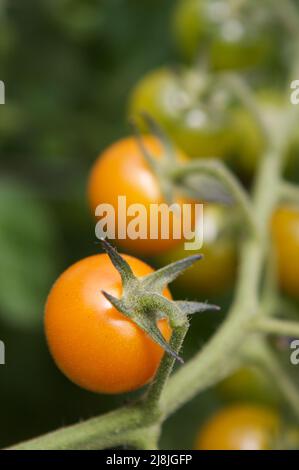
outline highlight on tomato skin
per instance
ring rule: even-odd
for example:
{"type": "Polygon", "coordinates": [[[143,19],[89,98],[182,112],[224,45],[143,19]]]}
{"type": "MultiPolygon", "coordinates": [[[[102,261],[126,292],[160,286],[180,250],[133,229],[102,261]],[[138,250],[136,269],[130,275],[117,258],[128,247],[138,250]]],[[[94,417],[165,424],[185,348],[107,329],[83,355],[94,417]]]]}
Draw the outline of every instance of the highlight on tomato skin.
{"type": "Polygon", "coordinates": [[[209,419],[206,422],[199,431],[195,441],[195,450],[268,450],[275,449],[280,435],[281,427],[280,419],[278,413],[273,409],[256,405],[241,403],[224,408],[217,412],[209,419]]]}
{"type": "MultiPolygon", "coordinates": [[[[70,267],[60,276],[53,286],[49,294],[45,309],[45,329],[48,345],[54,360],[61,371],[73,382],[83,388],[92,392],[112,394],[128,392],[142,387],[152,379],[159,365],[164,352],[162,348],[151,339],[132,321],[114,308],[100,291],[104,290],[117,297],[121,296],[122,288],[120,276],[112,264],[107,254],[99,254],[81,260],[70,267]]],[[[151,267],[134,257],[124,255],[124,259],[128,262],[135,276],[145,276],[153,271],[151,267]]],[[[160,319],[157,324],[166,341],[170,340],[171,330],[167,319],[160,319]]],[[[164,294],[167,298],[171,298],[170,292],[166,288],[164,294]]]]}
{"type": "MultiPolygon", "coordinates": [[[[182,228],[186,216],[183,209],[180,216],[170,212],[169,219],[169,235],[166,239],[161,236],[162,228],[161,216],[153,221],[151,217],[151,206],[166,203],[157,178],[149,167],[135,137],[131,136],[117,141],[100,154],[93,166],[90,173],[87,190],[89,203],[92,214],[95,214],[96,207],[101,204],[108,204],[118,213],[119,196],[126,197],[126,207],[139,203],[143,208],[142,221],[146,226],[146,238],[131,239],[128,235],[124,238],[117,238],[118,230],[118,217],[115,218],[115,230],[116,242],[120,248],[137,255],[150,256],[164,251],[180,243],[183,238],[183,229],[181,233],[181,238],[176,238],[174,232],[174,219],[178,219],[182,228]],[[149,231],[156,227],[157,238],[152,238],[149,231]],[[113,176],[113,185],[111,180],[113,176]]],[[[155,159],[161,159],[164,153],[161,142],[155,137],[151,135],[143,136],[143,144],[155,159]]],[[[195,206],[194,202],[178,194],[175,201],[181,209],[185,203],[191,204],[191,211],[194,215],[195,206]]],[[[189,158],[177,148],[177,159],[186,162],[189,158]]],[[[128,224],[133,217],[127,217],[128,224]]]]}

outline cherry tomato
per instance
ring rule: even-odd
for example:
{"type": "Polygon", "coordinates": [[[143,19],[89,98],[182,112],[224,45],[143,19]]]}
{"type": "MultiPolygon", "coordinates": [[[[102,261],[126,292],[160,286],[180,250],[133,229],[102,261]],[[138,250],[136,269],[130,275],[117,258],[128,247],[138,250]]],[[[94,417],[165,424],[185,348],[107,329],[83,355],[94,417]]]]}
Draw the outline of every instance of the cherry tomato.
{"type": "MultiPolygon", "coordinates": [[[[259,125],[249,111],[242,106],[235,106],[232,110],[232,118],[234,133],[234,139],[233,150],[230,159],[230,164],[232,168],[237,174],[245,179],[251,179],[254,175],[263,154],[266,148],[266,142],[259,125]]],[[[257,92],[255,97],[260,108],[264,120],[267,126],[271,128],[276,128],[279,132],[281,115],[286,109],[287,104],[284,95],[277,90],[272,89],[262,89],[257,92]]],[[[290,154],[285,157],[289,160],[290,154]]],[[[290,144],[290,150],[288,154],[292,153],[290,144]]]]}
{"type": "MultiPolygon", "coordinates": [[[[45,328],[48,344],[52,355],[57,365],[68,378],[78,385],[90,391],[102,393],[118,393],[127,392],[143,386],[151,380],[157,369],[163,354],[162,348],[151,340],[139,327],[113,307],[100,291],[104,290],[117,297],[121,296],[122,288],[120,276],[105,253],[86,258],[74,264],[63,273],[56,282],[50,292],[45,309],[45,328]]],[[[124,256],[136,276],[148,275],[152,270],[149,266],[137,259],[129,256],[124,256]]],[[[167,320],[160,320],[158,326],[164,337],[169,340],[171,331],[167,320]]],[[[164,296],[171,298],[169,291],[165,289],[164,296]]]]}
{"type": "MultiPolygon", "coordinates": [[[[149,167],[134,137],[130,137],[117,142],[103,152],[93,166],[88,183],[88,194],[91,208],[93,212],[98,205],[103,203],[112,205],[117,215],[119,196],[126,196],[126,207],[137,203],[143,206],[145,212],[143,220],[147,224],[146,238],[131,239],[128,235],[125,239],[118,238],[117,241],[120,246],[135,253],[146,255],[152,255],[163,251],[180,243],[181,239],[174,236],[173,225],[174,219],[180,217],[179,223],[184,224],[184,211],[181,211],[181,217],[175,213],[169,215],[169,236],[164,238],[161,235],[162,222],[160,217],[158,221],[150,219],[151,205],[165,203],[159,182],[149,167]],[[150,236],[150,228],[154,228],[154,224],[158,235],[156,239],[150,236]]],[[[157,159],[161,158],[163,151],[161,143],[154,136],[144,136],[144,144],[149,152],[157,159]]],[[[175,202],[180,205],[190,202],[178,196],[175,202]]],[[[187,160],[186,155],[177,150],[178,159],[187,160]]],[[[118,216],[116,218],[116,237],[118,232],[118,216]]],[[[132,216],[127,218],[132,221],[132,216]]],[[[193,211],[194,205],[192,205],[192,215],[193,211]]]]}
{"type": "Polygon", "coordinates": [[[222,397],[230,401],[244,401],[265,404],[270,404],[277,405],[279,401],[280,397],[279,393],[265,374],[259,369],[255,367],[247,366],[238,370],[217,385],[217,390],[222,397]]]}
{"type": "Polygon", "coordinates": [[[209,76],[189,70],[173,70],[169,68],[161,68],[151,72],[141,79],[133,91],[129,103],[129,114],[136,118],[140,113],[145,111],[155,119],[164,129],[178,146],[182,149],[191,157],[211,157],[226,158],[231,151],[233,130],[229,108],[232,98],[230,93],[214,86],[209,76]]]}
{"type": "Polygon", "coordinates": [[[184,56],[190,61],[204,55],[214,69],[240,69],[254,66],[262,63],[273,50],[271,43],[270,26],[271,28],[269,11],[258,2],[254,0],[244,2],[236,0],[180,0],[175,11],[173,24],[175,39],[184,56]]]}
{"type": "Polygon", "coordinates": [[[252,405],[241,404],[225,408],[216,413],[201,429],[196,439],[195,449],[200,450],[269,450],[274,447],[279,434],[279,426],[280,428],[279,418],[275,411],[270,409],[252,405]]]}
{"type": "MultiPolygon", "coordinates": [[[[187,270],[174,281],[174,286],[189,294],[197,294],[213,296],[221,295],[229,290],[233,287],[236,276],[237,266],[237,243],[235,231],[233,230],[235,222],[235,214],[232,214],[230,209],[214,204],[205,204],[203,215],[203,245],[199,252],[204,255],[204,259],[187,270]]],[[[157,262],[162,265],[178,260],[189,255],[194,254],[194,251],[188,251],[184,249],[184,243],[161,256],[160,255],[157,262]]],[[[202,229],[201,225],[198,225],[198,230],[202,229]]]]}
{"type": "Polygon", "coordinates": [[[274,246],[276,253],[278,265],[278,272],[281,288],[287,294],[295,298],[299,299],[299,208],[291,205],[285,205],[278,208],[275,212],[272,219],[272,234],[274,246]]]}

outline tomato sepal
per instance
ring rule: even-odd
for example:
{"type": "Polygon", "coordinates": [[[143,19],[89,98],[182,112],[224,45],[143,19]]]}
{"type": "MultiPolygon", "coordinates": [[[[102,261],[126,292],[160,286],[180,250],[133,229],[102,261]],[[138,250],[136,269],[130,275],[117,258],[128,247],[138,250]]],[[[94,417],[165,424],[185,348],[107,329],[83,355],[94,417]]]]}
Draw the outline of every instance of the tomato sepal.
{"type": "Polygon", "coordinates": [[[100,242],[104,250],[108,255],[112,263],[120,274],[122,280],[123,292],[121,298],[118,298],[105,291],[102,292],[106,299],[119,311],[134,322],[170,355],[183,364],[184,361],[164,338],[157,326],[157,321],[162,318],[167,318],[172,329],[175,330],[189,324],[188,315],[209,310],[219,310],[217,306],[202,302],[174,301],[168,299],[162,295],[163,289],[179,275],[189,267],[202,258],[202,255],[194,255],[170,264],[144,277],[136,277],[128,264],[112,245],[103,238],[100,242]]]}

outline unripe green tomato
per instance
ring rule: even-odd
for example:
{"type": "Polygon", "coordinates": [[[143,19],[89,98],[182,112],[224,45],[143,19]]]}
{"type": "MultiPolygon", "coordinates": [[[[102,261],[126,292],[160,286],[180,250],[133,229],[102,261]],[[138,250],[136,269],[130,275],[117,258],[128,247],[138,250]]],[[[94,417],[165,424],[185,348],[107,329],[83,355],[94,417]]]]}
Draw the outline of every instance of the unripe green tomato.
{"type": "Polygon", "coordinates": [[[194,71],[186,69],[176,71],[169,68],[162,68],[150,72],[144,77],[137,84],[131,95],[129,103],[129,115],[136,119],[142,112],[146,112],[159,123],[177,145],[191,157],[210,157],[227,158],[231,151],[233,136],[229,110],[232,97],[230,93],[213,85],[209,76],[204,73],[200,74],[194,71]]]}
{"type": "Polygon", "coordinates": [[[214,69],[220,70],[227,69],[242,69],[258,65],[263,62],[274,48],[271,42],[273,38],[270,36],[271,16],[268,9],[263,6],[260,1],[254,0],[247,1],[231,0],[180,0],[175,10],[173,21],[173,29],[176,42],[184,57],[188,60],[194,60],[203,55],[214,69]]]}
{"type": "MultiPolygon", "coordinates": [[[[236,174],[245,179],[251,179],[254,175],[261,159],[266,149],[266,142],[259,124],[255,120],[250,111],[242,106],[235,106],[232,112],[232,119],[235,136],[234,141],[234,147],[230,159],[230,165],[236,174]]],[[[256,95],[257,102],[261,110],[262,116],[267,126],[272,129],[277,129],[277,133],[281,132],[281,116],[286,109],[287,104],[284,95],[276,90],[260,90],[256,95]]],[[[290,150],[286,156],[289,167],[290,161],[290,150]]]]}
{"type": "MultiPolygon", "coordinates": [[[[226,207],[214,204],[205,204],[203,214],[203,245],[199,252],[204,255],[203,259],[187,270],[174,281],[174,289],[178,288],[187,294],[198,295],[205,295],[215,297],[223,294],[232,289],[236,278],[237,264],[237,237],[234,229],[235,223],[235,214],[231,215],[231,208],[226,207]]],[[[180,246],[161,255],[158,260],[158,264],[162,266],[174,261],[178,260],[196,253],[196,251],[189,250],[185,250],[183,243],[180,246]]]]}
{"type": "Polygon", "coordinates": [[[246,366],[238,370],[218,384],[216,388],[219,393],[219,395],[228,401],[242,401],[266,404],[277,405],[280,399],[280,395],[277,389],[273,385],[267,376],[259,369],[253,366],[246,366]]]}

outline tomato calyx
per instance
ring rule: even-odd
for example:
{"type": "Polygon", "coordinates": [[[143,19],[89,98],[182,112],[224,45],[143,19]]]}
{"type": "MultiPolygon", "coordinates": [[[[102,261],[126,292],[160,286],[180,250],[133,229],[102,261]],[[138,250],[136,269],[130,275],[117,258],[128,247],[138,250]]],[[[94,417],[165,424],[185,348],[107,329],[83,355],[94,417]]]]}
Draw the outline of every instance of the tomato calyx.
{"type": "Polygon", "coordinates": [[[102,247],[121,276],[123,291],[121,298],[117,298],[105,291],[101,291],[108,301],[119,311],[131,320],[150,336],[152,340],[158,344],[170,355],[183,364],[183,360],[164,338],[157,325],[157,321],[163,318],[167,318],[173,330],[181,327],[189,323],[188,316],[193,314],[210,310],[219,310],[219,307],[205,302],[185,301],[173,301],[164,297],[162,293],[165,287],[184,271],[202,258],[202,255],[193,255],[170,264],[144,277],[136,277],[133,273],[131,268],[124,258],[104,239],[100,240],[102,247]]]}

